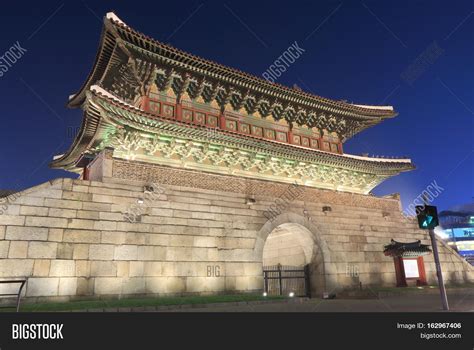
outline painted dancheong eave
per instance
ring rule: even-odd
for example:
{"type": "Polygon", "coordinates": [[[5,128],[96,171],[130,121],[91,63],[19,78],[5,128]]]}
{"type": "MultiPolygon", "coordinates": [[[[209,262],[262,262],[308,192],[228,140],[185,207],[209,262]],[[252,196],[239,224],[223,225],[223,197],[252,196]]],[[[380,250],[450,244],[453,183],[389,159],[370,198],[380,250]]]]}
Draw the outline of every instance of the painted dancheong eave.
{"type": "Polygon", "coordinates": [[[75,166],[78,155],[101,150],[105,147],[115,148],[115,157],[195,169],[219,173],[231,173],[235,175],[258,178],[282,182],[292,182],[296,180],[308,186],[366,194],[375,186],[388,177],[413,168],[410,159],[383,159],[337,154],[262,139],[225,130],[215,130],[210,138],[206,127],[163,118],[147,113],[132,105],[123,102],[94,86],[88,95],[87,109],[85,113],[86,125],[94,125],[97,129],[88,129],[76,139],[73,149],[53,162],[53,166],[66,168],[75,166]],[[93,135],[92,142],[86,135],[93,135]],[[84,143],[80,136],[86,137],[84,143]],[[133,143],[134,152],[130,152],[133,143]]]}
{"type": "Polygon", "coordinates": [[[69,107],[78,107],[84,102],[86,91],[94,84],[103,79],[108,69],[118,62],[114,61],[123,53],[128,58],[133,55],[136,60],[138,55],[151,61],[158,61],[175,70],[175,74],[188,75],[197,74],[204,84],[220,83],[229,87],[235,95],[243,97],[248,91],[252,95],[260,95],[257,100],[261,101],[277,99],[275,105],[281,104],[286,107],[292,107],[307,116],[302,124],[311,119],[311,113],[323,112],[327,115],[331,114],[340,119],[353,119],[361,124],[357,126],[359,132],[366,127],[376,124],[384,119],[394,117],[396,113],[391,106],[379,106],[357,105],[325,98],[264,80],[260,78],[187,53],[159,42],[144,35],[126,25],[114,14],[108,14],[105,19],[99,49],[93,69],[87,80],[78,92],[70,97],[69,107]]]}
{"type": "Polygon", "coordinates": [[[95,155],[106,147],[115,148],[114,157],[159,164],[282,182],[299,182],[308,186],[366,194],[387,178],[415,168],[409,159],[385,159],[346,155],[343,151],[343,142],[356,133],[396,114],[391,106],[372,106],[351,104],[331,100],[279,85],[189,54],[156,41],[130,28],[114,14],[106,15],[96,61],[91,73],[79,92],[69,98],[69,107],[82,107],[84,114],[82,126],[70,149],[51,163],[51,167],[80,172],[95,155]]]}

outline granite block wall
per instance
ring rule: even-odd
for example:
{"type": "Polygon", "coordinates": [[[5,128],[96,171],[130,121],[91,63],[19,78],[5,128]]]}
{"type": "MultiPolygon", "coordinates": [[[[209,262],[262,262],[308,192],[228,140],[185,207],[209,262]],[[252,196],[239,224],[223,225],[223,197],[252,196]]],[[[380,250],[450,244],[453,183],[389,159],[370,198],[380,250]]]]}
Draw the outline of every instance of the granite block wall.
{"type": "MultiPolygon", "coordinates": [[[[159,295],[260,292],[263,288],[262,265],[266,237],[276,228],[284,226],[298,233],[302,249],[312,265],[312,288],[317,292],[349,288],[359,284],[395,286],[395,273],[393,261],[381,252],[391,238],[401,241],[421,240],[429,244],[427,232],[418,229],[416,223],[401,217],[399,198],[383,198],[307,188],[287,206],[280,206],[277,215],[270,220],[264,214],[289,185],[233,176],[216,175],[116,159],[105,155],[99,169],[94,169],[94,180],[58,179],[26,190],[4,200],[0,224],[0,279],[28,278],[25,296],[33,300],[63,300],[83,298],[159,295]],[[151,195],[144,189],[148,184],[160,189],[159,194],[151,195]],[[133,207],[135,222],[125,215],[133,207]]],[[[474,269],[447,246],[439,242],[443,270],[447,283],[474,281],[474,269]]],[[[437,283],[432,255],[425,257],[425,266],[429,283],[437,283]]]]}

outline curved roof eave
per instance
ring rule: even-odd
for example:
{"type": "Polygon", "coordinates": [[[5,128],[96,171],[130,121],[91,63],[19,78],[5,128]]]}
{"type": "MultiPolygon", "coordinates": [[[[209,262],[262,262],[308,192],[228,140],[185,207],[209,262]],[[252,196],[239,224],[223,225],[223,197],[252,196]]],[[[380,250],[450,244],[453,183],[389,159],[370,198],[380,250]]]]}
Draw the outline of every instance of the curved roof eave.
{"type": "MultiPolygon", "coordinates": [[[[387,165],[391,164],[401,166],[396,170],[399,172],[409,171],[415,169],[415,167],[410,158],[400,158],[396,159],[384,158],[376,158],[356,155],[331,153],[320,150],[314,150],[305,148],[295,145],[284,145],[285,147],[289,147],[293,149],[298,149],[302,152],[317,155],[328,155],[328,156],[347,160],[357,162],[357,161],[366,162],[366,164],[383,164],[387,165]]],[[[102,104],[98,101],[102,100],[122,110],[138,114],[147,118],[162,119],[142,110],[121,100],[112,94],[97,86],[92,86],[90,90],[90,97],[99,100],[93,105],[97,108],[103,108],[102,104]]],[[[197,128],[196,126],[187,125],[188,127],[197,128]]],[[[280,146],[282,145],[276,142],[275,146],[280,146]]],[[[179,122],[173,121],[173,123],[182,124],[179,122]]],[[[266,142],[272,143],[272,141],[264,140],[266,142]]],[[[90,116],[93,113],[89,113],[90,116]]],[[[171,122],[168,119],[167,122],[171,122]]],[[[245,136],[251,138],[251,136],[245,136]]]]}
{"type": "Polygon", "coordinates": [[[119,30],[125,30],[127,33],[147,42],[147,44],[169,53],[184,60],[194,62],[200,66],[211,66],[215,69],[222,71],[222,74],[235,76],[239,80],[248,84],[256,84],[266,90],[276,90],[280,94],[288,94],[303,101],[310,103],[326,105],[329,108],[338,108],[342,111],[349,111],[357,113],[361,116],[369,119],[380,118],[381,120],[394,117],[399,114],[393,110],[393,106],[373,106],[358,104],[352,104],[341,101],[330,99],[295,89],[276,83],[269,82],[264,79],[230,67],[196,56],[162,43],[139,32],[133,29],[117,17],[113,12],[109,12],[104,18],[104,24],[101,35],[99,47],[93,67],[88,77],[82,86],[76,94],[71,95],[67,104],[71,108],[77,108],[84,102],[86,91],[103,77],[114,49],[116,40],[126,40],[120,37],[119,30]]]}
{"type": "Polygon", "coordinates": [[[76,168],[76,165],[81,156],[86,152],[88,148],[94,140],[101,125],[101,119],[99,110],[88,103],[84,110],[82,123],[80,129],[73,142],[67,151],[61,155],[53,159],[49,166],[54,169],[62,168],[63,169],[69,169],[76,168]]]}
{"type": "Polygon", "coordinates": [[[104,17],[104,26],[103,26],[96,56],[93,66],[87,78],[81,87],[76,93],[69,96],[67,106],[70,108],[79,108],[85,100],[85,96],[90,87],[100,80],[105,72],[114,48],[106,46],[114,42],[116,38],[112,34],[107,24],[108,20],[104,17]]]}

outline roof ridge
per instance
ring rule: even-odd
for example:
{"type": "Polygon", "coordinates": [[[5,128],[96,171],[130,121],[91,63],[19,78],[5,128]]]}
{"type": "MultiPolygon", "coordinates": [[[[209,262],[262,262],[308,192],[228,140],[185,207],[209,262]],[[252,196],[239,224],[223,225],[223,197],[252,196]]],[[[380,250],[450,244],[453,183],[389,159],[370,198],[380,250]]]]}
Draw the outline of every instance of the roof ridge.
{"type": "Polygon", "coordinates": [[[318,102],[336,106],[342,108],[357,110],[362,113],[367,111],[374,112],[376,111],[383,112],[392,117],[396,116],[396,112],[394,112],[393,106],[377,106],[358,104],[353,104],[338,100],[332,99],[301,90],[298,90],[276,82],[270,82],[262,78],[233,67],[228,66],[212,60],[198,56],[160,41],[145,34],[129,26],[113,12],[108,12],[104,18],[104,21],[110,21],[112,24],[117,25],[132,33],[161,46],[169,50],[188,57],[212,64],[236,74],[239,74],[263,84],[265,84],[269,87],[276,87],[303,97],[320,100],[318,102]]]}

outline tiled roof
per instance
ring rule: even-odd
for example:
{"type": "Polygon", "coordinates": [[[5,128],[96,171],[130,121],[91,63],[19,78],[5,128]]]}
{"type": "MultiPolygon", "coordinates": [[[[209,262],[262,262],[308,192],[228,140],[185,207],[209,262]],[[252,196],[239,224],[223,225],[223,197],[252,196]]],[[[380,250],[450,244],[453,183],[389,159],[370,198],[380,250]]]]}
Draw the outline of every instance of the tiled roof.
{"type": "Polygon", "coordinates": [[[104,20],[104,28],[99,52],[97,56],[95,66],[88,79],[79,92],[70,98],[69,105],[78,107],[85,97],[85,92],[105,70],[105,66],[111,54],[111,49],[107,48],[117,37],[149,52],[157,53],[174,61],[182,63],[201,71],[207,71],[219,77],[231,79],[238,82],[247,88],[257,88],[271,94],[286,96],[308,104],[324,106],[328,108],[340,110],[342,112],[352,112],[369,118],[374,117],[383,119],[393,117],[397,114],[391,106],[372,106],[353,104],[326,98],[276,83],[270,82],[264,79],[230,67],[194,55],[160,42],[128,26],[113,13],[108,13],[104,20]]]}
{"type": "Polygon", "coordinates": [[[422,244],[420,240],[414,242],[406,243],[398,242],[392,239],[390,244],[386,245],[384,248],[384,253],[386,256],[397,257],[404,257],[408,258],[412,257],[416,257],[430,254],[431,250],[428,245],[422,244]]]}

